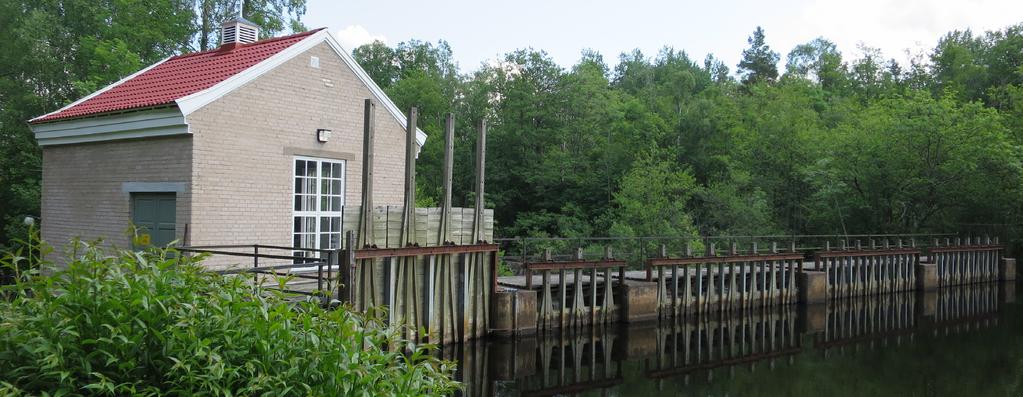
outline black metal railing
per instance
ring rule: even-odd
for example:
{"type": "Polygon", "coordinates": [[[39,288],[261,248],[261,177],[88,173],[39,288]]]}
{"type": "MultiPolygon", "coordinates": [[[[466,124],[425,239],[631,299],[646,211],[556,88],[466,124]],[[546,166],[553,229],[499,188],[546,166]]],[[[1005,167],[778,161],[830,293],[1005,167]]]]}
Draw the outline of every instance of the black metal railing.
{"type": "Polygon", "coordinates": [[[212,245],[179,247],[178,251],[189,254],[202,254],[243,258],[249,258],[251,265],[239,262],[222,269],[212,270],[220,274],[253,274],[253,283],[267,289],[302,295],[329,298],[337,287],[335,274],[340,271],[339,262],[340,250],[304,248],[257,244],[247,245],[212,245]]]}

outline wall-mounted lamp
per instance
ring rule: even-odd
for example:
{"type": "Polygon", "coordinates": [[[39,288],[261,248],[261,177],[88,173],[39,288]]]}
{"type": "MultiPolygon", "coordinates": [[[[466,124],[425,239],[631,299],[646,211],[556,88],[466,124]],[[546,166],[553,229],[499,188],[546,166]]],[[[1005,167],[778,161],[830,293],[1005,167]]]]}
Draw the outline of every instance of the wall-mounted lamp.
{"type": "Polygon", "coordinates": [[[317,132],[317,140],[322,143],[328,141],[331,135],[332,131],[328,129],[318,129],[317,132]]]}

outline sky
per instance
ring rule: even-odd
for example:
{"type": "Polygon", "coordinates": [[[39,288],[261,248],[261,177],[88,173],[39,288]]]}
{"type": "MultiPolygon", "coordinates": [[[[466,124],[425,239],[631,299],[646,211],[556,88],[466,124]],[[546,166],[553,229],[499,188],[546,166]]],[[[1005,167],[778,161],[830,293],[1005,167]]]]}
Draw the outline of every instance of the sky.
{"type": "Polygon", "coordinates": [[[711,53],[734,71],[749,37],[757,25],[764,27],[768,45],[781,54],[779,67],[783,67],[786,55],[797,45],[821,36],[835,42],[846,60],[857,58],[861,44],[881,49],[886,57],[905,62],[910,54],[926,53],[948,31],[970,29],[977,33],[1023,23],[1023,0],[883,0],[831,1],[815,0],[757,1],[545,0],[519,0],[511,2],[495,2],[479,0],[373,1],[310,0],[303,21],[309,28],[328,27],[348,50],[377,39],[391,46],[413,38],[428,41],[447,40],[462,71],[471,72],[485,62],[499,60],[506,52],[529,47],[545,51],[558,63],[566,68],[576,63],[583,49],[592,49],[601,53],[609,65],[617,64],[618,54],[638,48],[646,55],[654,55],[665,45],[687,52],[692,59],[701,60],[711,53]]]}

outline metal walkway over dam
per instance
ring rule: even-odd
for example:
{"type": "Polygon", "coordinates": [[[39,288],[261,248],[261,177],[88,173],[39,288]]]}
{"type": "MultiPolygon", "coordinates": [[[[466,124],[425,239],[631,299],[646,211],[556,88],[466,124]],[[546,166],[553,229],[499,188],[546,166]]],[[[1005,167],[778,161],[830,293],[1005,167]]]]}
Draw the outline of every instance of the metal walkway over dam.
{"type": "MultiPolygon", "coordinates": [[[[216,272],[251,275],[254,284],[320,299],[327,305],[336,300],[363,311],[386,305],[389,323],[405,330],[405,338],[445,344],[478,338],[488,334],[515,335],[622,322],[658,321],[664,323],[695,316],[728,315],[759,308],[792,306],[798,302],[814,304],[861,296],[933,290],[937,287],[1015,280],[1015,259],[1003,258],[1004,248],[995,237],[946,237],[917,241],[918,236],[843,236],[800,247],[795,239],[779,242],[752,240],[743,245],[712,239],[684,241],[615,258],[615,243],[608,243],[598,252],[555,252],[551,248],[532,256],[523,250],[513,265],[521,275],[498,277],[499,262],[513,262],[493,237],[493,212],[484,208],[486,124],[479,123],[475,161],[474,208],[451,208],[454,120],[450,114],[445,122],[444,191],[439,208],[415,208],[416,108],[408,112],[404,205],[379,207],[373,204],[373,102],[366,99],[361,205],[343,208],[341,228],[345,238],[324,249],[264,245],[196,246],[179,248],[184,253],[209,253],[216,272]]],[[[652,242],[640,241],[644,248],[652,242]]]]}

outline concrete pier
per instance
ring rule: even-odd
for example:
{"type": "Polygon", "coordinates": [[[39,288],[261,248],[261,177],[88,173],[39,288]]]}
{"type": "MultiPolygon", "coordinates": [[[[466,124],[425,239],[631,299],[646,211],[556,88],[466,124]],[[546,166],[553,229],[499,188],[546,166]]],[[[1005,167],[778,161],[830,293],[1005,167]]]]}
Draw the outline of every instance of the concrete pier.
{"type": "Polygon", "coordinates": [[[827,301],[828,293],[828,282],[826,273],[818,271],[804,271],[797,274],[797,289],[800,303],[809,304],[822,303],[827,301]]]}
{"type": "Polygon", "coordinates": [[[939,285],[937,265],[933,263],[918,263],[915,268],[916,276],[916,289],[923,291],[932,291],[938,288],[939,285]]]}
{"type": "Polygon", "coordinates": [[[999,280],[1004,281],[1012,281],[1016,280],[1016,260],[1013,258],[1002,258],[999,269],[999,280]]]}
{"type": "Polygon", "coordinates": [[[658,320],[658,311],[657,284],[650,282],[630,281],[626,281],[623,286],[622,292],[624,297],[622,316],[622,321],[632,323],[650,321],[658,320]]]}
{"type": "Polygon", "coordinates": [[[537,291],[533,290],[513,289],[503,289],[496,292],[492,300],[490,332],[497,336],[506,336],[525,335],[535,333],[537,329],[536,323],[537,315],[537,291]]]}

